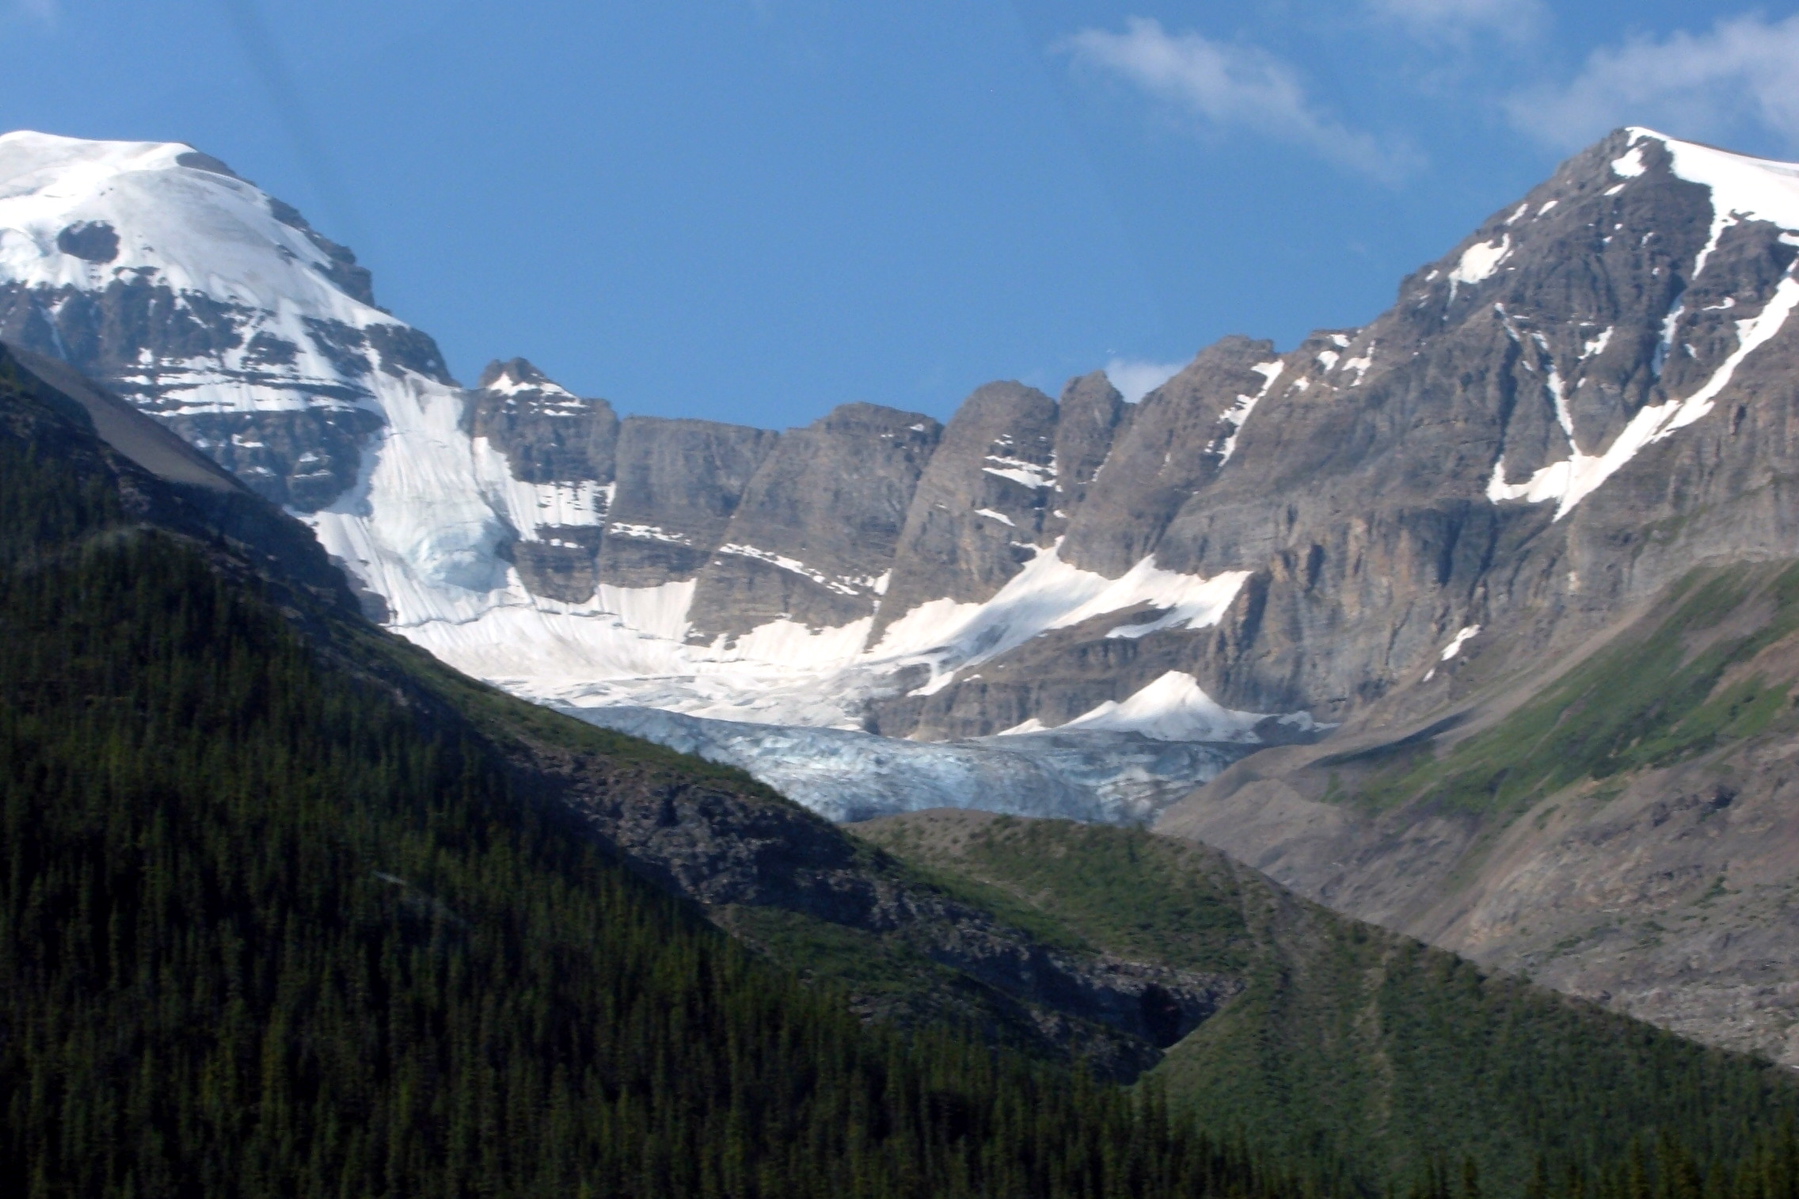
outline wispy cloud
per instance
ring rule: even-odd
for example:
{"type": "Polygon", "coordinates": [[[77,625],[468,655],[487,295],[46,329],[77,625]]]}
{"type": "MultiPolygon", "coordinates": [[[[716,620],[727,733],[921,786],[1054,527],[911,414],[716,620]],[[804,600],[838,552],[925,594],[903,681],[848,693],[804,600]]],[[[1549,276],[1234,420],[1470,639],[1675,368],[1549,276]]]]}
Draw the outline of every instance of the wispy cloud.
{"type": "Polygon", "coordinates": [[[1113,358],[1103,368],[1109,380],[1128,403],[1136,403],[1149,392],[1160,386],[1185,366],[1184,362],[1158,363],[1144,360],[1113,358]]]}
{"type": "Polygon", "coordinates": [[[12,18],[28,20],[46,27],[55,25],[60,15],[60,0],[9,0],[5,7],[5,15],[12,18]]]}
{"type": "Polygon", "coordinates": [[[1305,146],[1329,160],[1382,180],[1393,181],[1412,170],[1416,154],[1344,125],[1314,104],[1295,68],[1258,47],[1217,42],[1194,32],[1170,34],[1154,18],[1128,18],[1123,33],[1091,28],[1075,34],[1060,45],[1079,65],[1119,76],[1208,133],[1241,129],[1305,146]]]}
{"type": "Polygon", "coordinates": [[[1572,81],[1516,95],[1507,103],[1515,125],[1558,147],[1575,148],[1621,124],[1643,124],[1688,137],[1726,138],[1752,129],[1770,132],[1799,147],[1799,14],[1774,23],[1756,14],[1720,20],[1708,33],[1677,31],[1662,39],[1641,37],[1595,51],[1572,81]]]}
{"type": "Polygon", "coordinates": [[[1494,32],[1509,40],[1522,41],[1538,33],[1548,20],[1548,9],[1544,0],[1367,0],[1368,8],[1378,16],[1402,24],[1414,34],[1427,39],[1463,41],[1476,32],[1494,32]]]}

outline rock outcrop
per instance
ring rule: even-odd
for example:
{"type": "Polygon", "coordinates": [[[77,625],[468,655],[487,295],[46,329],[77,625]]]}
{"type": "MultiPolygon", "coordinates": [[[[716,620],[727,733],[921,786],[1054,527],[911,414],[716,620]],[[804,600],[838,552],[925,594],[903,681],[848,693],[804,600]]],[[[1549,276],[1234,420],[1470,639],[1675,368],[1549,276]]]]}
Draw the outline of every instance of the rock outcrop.
{"type": "Polygon", "coordinates": [[[929,417],[866,403],[843,405],[812,425],[783,433],[755,472],[732,515],[727,534],[701,576],[690,614],[696,637],[733,636],[776,622],[794,622],[812,629],[842,626],[872,617],[887,588],[902,527],[927,463],[933,461],[943,427],[929,417]]]}

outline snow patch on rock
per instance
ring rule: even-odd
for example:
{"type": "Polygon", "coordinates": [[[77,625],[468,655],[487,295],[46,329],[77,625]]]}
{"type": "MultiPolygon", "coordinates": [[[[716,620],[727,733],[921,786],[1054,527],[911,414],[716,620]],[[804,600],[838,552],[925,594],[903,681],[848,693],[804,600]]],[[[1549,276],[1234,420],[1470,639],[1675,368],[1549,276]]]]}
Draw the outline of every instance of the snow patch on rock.
{"type": "Polygon", "coordinates": [[[1223,439],[1218,449],[1221,466],[1230,459],[1242,428],[1252,411],[1269,392],[1284,369],[1284,364],[1278,360],[1255,365],[1250,369],[1264,376],[1264,384],[1253,394],[1239,394],[1231,408],[1221,414],[1221,421],[1230,426],[1230,431],[1223,439]]]}
{"type": "Polygon", "coordinates": [[[1474,624],[1459,629],[1449,642],[1445,646],[1439,656],[1439,661],[1449,661],[1457,656],[1466,642],[1480,633],[1483,626],[1474,624]]]}
{"type": "Polygon", "coordinates": [[[983,467],[985,473],[1010,480],[1032,489],[1045,489],[1056,486],[1056,464],[1053,456],[1048,464],[1034,463],[1009,456],[989,454],[984,460],[990,465],[983,467]]]}
{"type": "Polygon", "coordinates": [[[920,605],[890,625],[880,644],[869,652],[876,659],[897,660],[915,656],[932,664],[932,678],[913,693],[929,695],[949,684],[956,671],[1006,652],[1045,632],[1070,627],[1099,616],[1134,608],[1164,609],[1154,621],[1120,626],[1107,635],[1139,637],[1159,628],[1204,628],[1219,622],[1251,572],[1226,572],[1210,578],[1163,570],[1148,556],[1117,580],[1079,568],[1060,559],[1059,544],[1041,551],[990,600],[979,604],[940,599],[920,605]]]}
{"type": "Polygon", "coordinates": [[[1463,253],[1449,276],[1452,283],[1452,295],[1455,285],[1470,285],[1479,283],[1492,276],[1511,252],[1512,246],[1509,234],[1504,234],[1497,243],[1478,243],[1467,248],[1463,253]]]}

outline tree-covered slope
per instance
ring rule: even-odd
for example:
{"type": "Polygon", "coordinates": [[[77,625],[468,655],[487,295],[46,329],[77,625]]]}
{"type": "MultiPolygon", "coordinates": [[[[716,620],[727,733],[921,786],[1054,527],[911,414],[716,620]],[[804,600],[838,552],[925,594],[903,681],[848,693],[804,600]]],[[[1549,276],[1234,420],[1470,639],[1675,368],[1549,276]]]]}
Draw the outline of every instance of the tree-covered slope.
{"type": "Polygon", "coordinates": [[[1591,1172],[1624,1160],[1633,1141],[1666,1132],[1701,1161],[1732,1163],[1799,1109],[1799,1091],[1783,1071],[1696,1044],[1508,976],[1485,973],[1463,959],[1306,902],[1213,850],[1142,831],[941,811],[892,817],[855,826],[870,841],[1036,917],[1045,936],[1107,952],[1236,975],[1244,989],[1172,1049],[1153,1075],[1176,1106],[1215,1126],[1240,1125],[1304,1153],[1323,1151],[1354,1163],[1364,1179],[1411,1181],[1438,1163],[1471,1160],[1489,1189],[1514,1194],[1531,1179],[1538,1160],[1591,1172]]]}
{"type": "MultiPolygon", "coordinates": [[[[96,440],[81,411],[0,359],[0,1112],[0,1170],[30,1195],[1141,1195],[1272,1193],[1284,1189],[1239,1150],[1226,1150],[1117,1089],[934,1034],[906,1038],[862,1026],[835,992],[809,988],[759,960],[621,864],[569,806],[530,788],[494,731],[513,718],[404,676],[408,653],[365,627],[326,569],[308,578],[252,553],[215,519],[237,501],[173,488],[96,440]]],[[[670,754],[614,737],[618,772],[662,772],[702,791],[716,779],[670,754]]]]}

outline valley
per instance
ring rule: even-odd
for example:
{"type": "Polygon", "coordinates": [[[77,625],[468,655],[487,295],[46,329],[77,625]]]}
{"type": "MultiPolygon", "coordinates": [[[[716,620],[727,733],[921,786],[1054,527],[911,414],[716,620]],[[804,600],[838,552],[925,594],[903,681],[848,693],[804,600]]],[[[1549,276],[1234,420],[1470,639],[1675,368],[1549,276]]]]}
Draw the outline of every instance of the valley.
{"type": "MultiPolygon", "coordinates": [[[[566,390],[522,358],[498,360],[469,388],[452,379],[432,338],[378,306],[368,272],[291,208],[192,146],[0,136],[0,334],[32,377],[69,395],[89,386],[153,425],[189,486],[233,487],[285,512],[284,556],[308,530],[357,611],[442,664],[539,706],[553,738],[509,740],[500,757],[539,780],[642,871],[760,952],[853,992],[863,1014],[917,1027],[944,1019],[1025,1053],[1117,1077],[1222,1078],[1180,1063],[1248,1017],[1256,979],[1201,967],[1211,949],[1129,956],[1130,938],[1035,924],[1054,903],[989,908],[1007,886],[934,842],[945,807],[1143,827],[1232,878],[1231,904],[1254,892],[1322,933],[1439,969],[1408,937],[1718,1048],[1799,1068],[1792,754],[1799,457],[1799,168],[1626,127],[1585,150],[1400,283],[1394,306],[1362,327],[1320,331],[1293,348],[1228,336],[1133,405],[1097,370],[1050,394],[1014,381],[980,386],[948,420],[853,402],[795,430],[630,414],[566,390]],[[575,763],[570,716],[627,758],[647,739],[707,759],[720,788],[645,793],[575,763]],[[1186,1040],[1161,1045],[1141,1006],[1151,987],[1170,996],[1186,1040]],[[890,862],[828,821],[847,821],[920,857],[890,862]]],[[[1373,1132],[1337,1121],[1338,1153],[1369,1164],[1373,1132]]],[[[1412,1143],[1368,1168],[1411,1170],[1425,1151],[1412,1143]]],[[[1142,837],[1142,831],[1057,829],[1055,837],[1142,837]]]]}
{"type": "Polygon", "coordinates": [[[1616,1183],[1656,1136],[1658,1196],[1694,1170],[1747,1182],[1798,1163],[1776,1138],[1799,1111],[1799,1085],[1770,1063],[1705,1047],[1327,911],[1216,852],[1139,830],[967,812],[918,812],[846,827],[823,820],[744,775],[526,703],[459,673],[362,618],[355,595],[302,527],[113,396],[56,388],[10,351],[0,358],[0,801],[9,884],[0,900],[0,1023],[0,1101],[9,1113],[0,1153],[48,1193],[340,1193],[345,1184],[428,1194],[582,1187],[599,1194],[1106,1195],[1377,1193],[1435,1187],[1452,1152],[1464,1176],[1511,1193],[1554,1171],[1556,1199],[1616,1183]]]}

